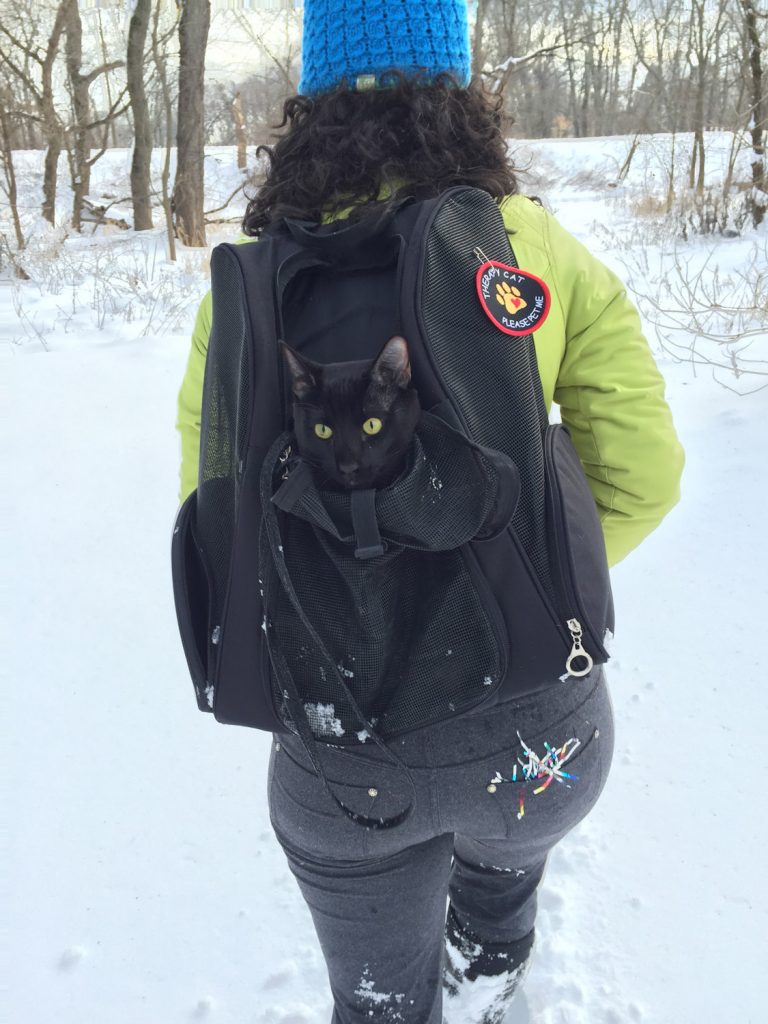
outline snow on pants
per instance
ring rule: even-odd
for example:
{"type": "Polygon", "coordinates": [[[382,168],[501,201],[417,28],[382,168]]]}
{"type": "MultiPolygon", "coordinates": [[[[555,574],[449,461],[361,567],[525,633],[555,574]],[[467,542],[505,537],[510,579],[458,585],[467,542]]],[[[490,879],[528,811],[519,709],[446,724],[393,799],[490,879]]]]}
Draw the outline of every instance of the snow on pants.
{"type": "MultiPolygon", "coordinates": [[[[613,754],[613,713],[602,666],[583,678],[568,680],[545,695],[535,695],[416,731],[389,741],[401,760],[410,767],[416,786],[416,805],[405,823],[391,829],[367,830],[344,816],[314,774],[300,740],[293,735],[274,737],[269,767],[269,807],[273,827],[310,910],[328,970],[334,1008],[331,1024],[442,1024],[442,970],[447,899],[462,926],[488,942],[511,942],[531,932],[536,914],[536,892],[550,850],[591,810],[603,788],[613,754]],[[541,758],[575,738],[580,744],[562,768],[576,778],[553,782],[535,795],[543,780],[521,784],[521,761],[528,761],[520,739],[541,758]],[[497,772],[510,779],[517,764],[517,781],[496,783],[495,793],[488,790],[497,772]]],[[[391,817],[406,806],[412,793],[402,772],[371,742],[351,748],[319,746],[324,769],[334,791],[346,805],[369,816],[391,817]]]]}

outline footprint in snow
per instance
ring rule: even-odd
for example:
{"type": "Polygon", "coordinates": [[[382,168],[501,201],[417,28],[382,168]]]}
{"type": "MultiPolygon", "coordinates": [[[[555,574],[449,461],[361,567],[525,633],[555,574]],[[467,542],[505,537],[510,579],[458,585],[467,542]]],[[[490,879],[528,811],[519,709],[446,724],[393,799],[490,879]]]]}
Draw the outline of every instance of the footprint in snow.
{"type": "Polygon", "coordinates": [[[267,989],[278,988],[293,981],[296,977],[298,973],[297,964],[293,961],[289,961],[283,965],[280,969],[269,974],[262,983],[262,988],[267,989]]]}
{"type": "Polygon", "coordinates": [[[539,899],[539,905],[545,909],[550,911],[557,910],[561,910],[565,905],[565,899],[561,894],[549,888],[545,888],[539,899]]]}
{"type": "Polygon", "coordinates": [[[205,997],[200,999],[199,999],[191,1014],[191,1018],[194,1020],[204,1020],[208,1018],[214,1008],[215,1004],[213,999],[209,997],[205,997]]]}
{"type": "Polygon", "coordinates": [[[504,1016],[502,1024],[530,1024],[531,1021],[529,1005],[526,997],[524,991],[520,991],[515,997],[510,1008],[504,1016]]]}
{"type": "Polygon", "coordinates": [[[258,1018],[259,1024],[319,1024],[320,1019],[316,1013],[304,1004],[291,1008],[279,1007],[275,1006],[265,1010],[262,1016],[258,1018]]]}
{"type": "Polygon", "coordinates": [[[561,978],[552,977],[550,980],[552,988],[553,1005],[570,1006],[575,1016],[577,1006],[578,1007],[584,1006],[585,1001],[584,989],[576,981],[568,980],[566,976],[561,976],[561,978]]]}
{"type": "Polygon", "coordinates": [[[626,1024],[627,1020],[638,1022],[643,1019],[643,1013],[639,1006],[635,1003],[629,1003],[625,1010],[618,1011],[614,1009],[608,1009],[605,1013],[605,1024],[626,1024]]]}
{"type": "Polygon", "coordinates": [[[57,966],[60,971],[71,971],[86,957],[86,951],[84,947],[77,946],[73,946],[64,951],[59,958],[57,966]]]}

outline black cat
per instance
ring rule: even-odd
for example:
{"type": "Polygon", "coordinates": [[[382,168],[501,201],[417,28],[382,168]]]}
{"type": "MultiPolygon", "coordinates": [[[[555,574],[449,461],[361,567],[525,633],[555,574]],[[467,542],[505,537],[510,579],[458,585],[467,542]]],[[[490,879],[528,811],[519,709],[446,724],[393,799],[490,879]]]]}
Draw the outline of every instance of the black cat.
{"type": "Polygon", "coordinates": [[[421,413],[417,392],[411,385],[411,372],[407,342],[402,336],[392,336],[374,360],[322,364],[311,361],[280,341],[290,374],[293,394],[294,432],[299,453],[314,469],[318,486],[346,490],[380,488],[393,481],[401,471],[421,413]]]}

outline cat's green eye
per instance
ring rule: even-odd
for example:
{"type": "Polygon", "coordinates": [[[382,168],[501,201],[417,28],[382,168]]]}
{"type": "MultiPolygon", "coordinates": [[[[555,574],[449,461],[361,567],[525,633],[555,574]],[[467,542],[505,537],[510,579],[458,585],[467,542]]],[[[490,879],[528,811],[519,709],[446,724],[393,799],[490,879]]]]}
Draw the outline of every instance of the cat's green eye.
{"type": "Polygon", "coordinates": [[[379,418],[371,417],[364,422],[363,427],[364,432],[369,435],[374,435],[380,432],[382,428],[382,422],[379,418]]]}
{"type": "Polygon", "coordinates": [[[328,439],[333,435],[333,430],[325,424],[321,423],[315,423],[315,434],[322,439],[328,439]]]}

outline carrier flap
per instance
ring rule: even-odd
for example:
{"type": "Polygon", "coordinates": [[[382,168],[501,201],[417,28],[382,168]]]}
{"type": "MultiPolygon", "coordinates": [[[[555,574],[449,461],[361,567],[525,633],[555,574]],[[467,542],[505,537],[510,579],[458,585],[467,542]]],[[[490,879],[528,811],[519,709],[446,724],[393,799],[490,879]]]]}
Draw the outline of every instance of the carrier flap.
{"type": "MultiPolygon", "coordinates": [[[[423,412],[407,457],[407,466],[393,483],[375,491],[374,510],[379,534],[384,540],[401,546],[429,551],[443,551],[458,548],[472,540],[492,537],[507,526],[515,510],[519,492],[519,473],[511,460],[501,454],[478,446],[435,416],[423,412]]],[[[298,456],[286,462],[287,479],[270,499],[280,508],[320,528],[344,544],[353,545],[359,540],[355,522],[354,491],[320,490],[309,468],[298,456]]]]}
{"type": "MultiPolygon", "coordinates": [[[[264,628],[275,673],[275,700],[283,717],[294,722],[306,714],[315,736],[343,744],[363,741],[374,731],[378,737],[388,737],[442,719],[486,700],[503,677],[506,664],[506,640],[488,603],[487,588],[465,546],[433,551],[388,540],[380,554],[361,559],[356,556],[354,535],[333,519],[340,511],[351,519],[350,494],[337,495],[346,506],[332,504],[331,492],[306,488],[307,463],[282,464],[279,457],[288,449],[290,434],[283,434],[276,442],[262,467],[262,505],[265,510],[259,559],[259,579],[264,591],[264,628]],[[285,502],[292,512],[283,511],[275,497],[298,473],[303,481],[285,502]]],[[[405,514],[436,521],[443,515],[454,518],[448,491],[443,504],[428,472],[419,474],[425,508],[420,510],[414,496],[382,503],[383,519],[400,536],[415,532],[405,514]]],[[[472,528],[493,518],[508,519],[515,504],[493,483],[472,528]]],[[[517,493],[514,469],[503,480],[503,490],[517,493]]],[[[383,490],[395,493],[404,481],[408,489],[410,473],[383,490]]]]}

